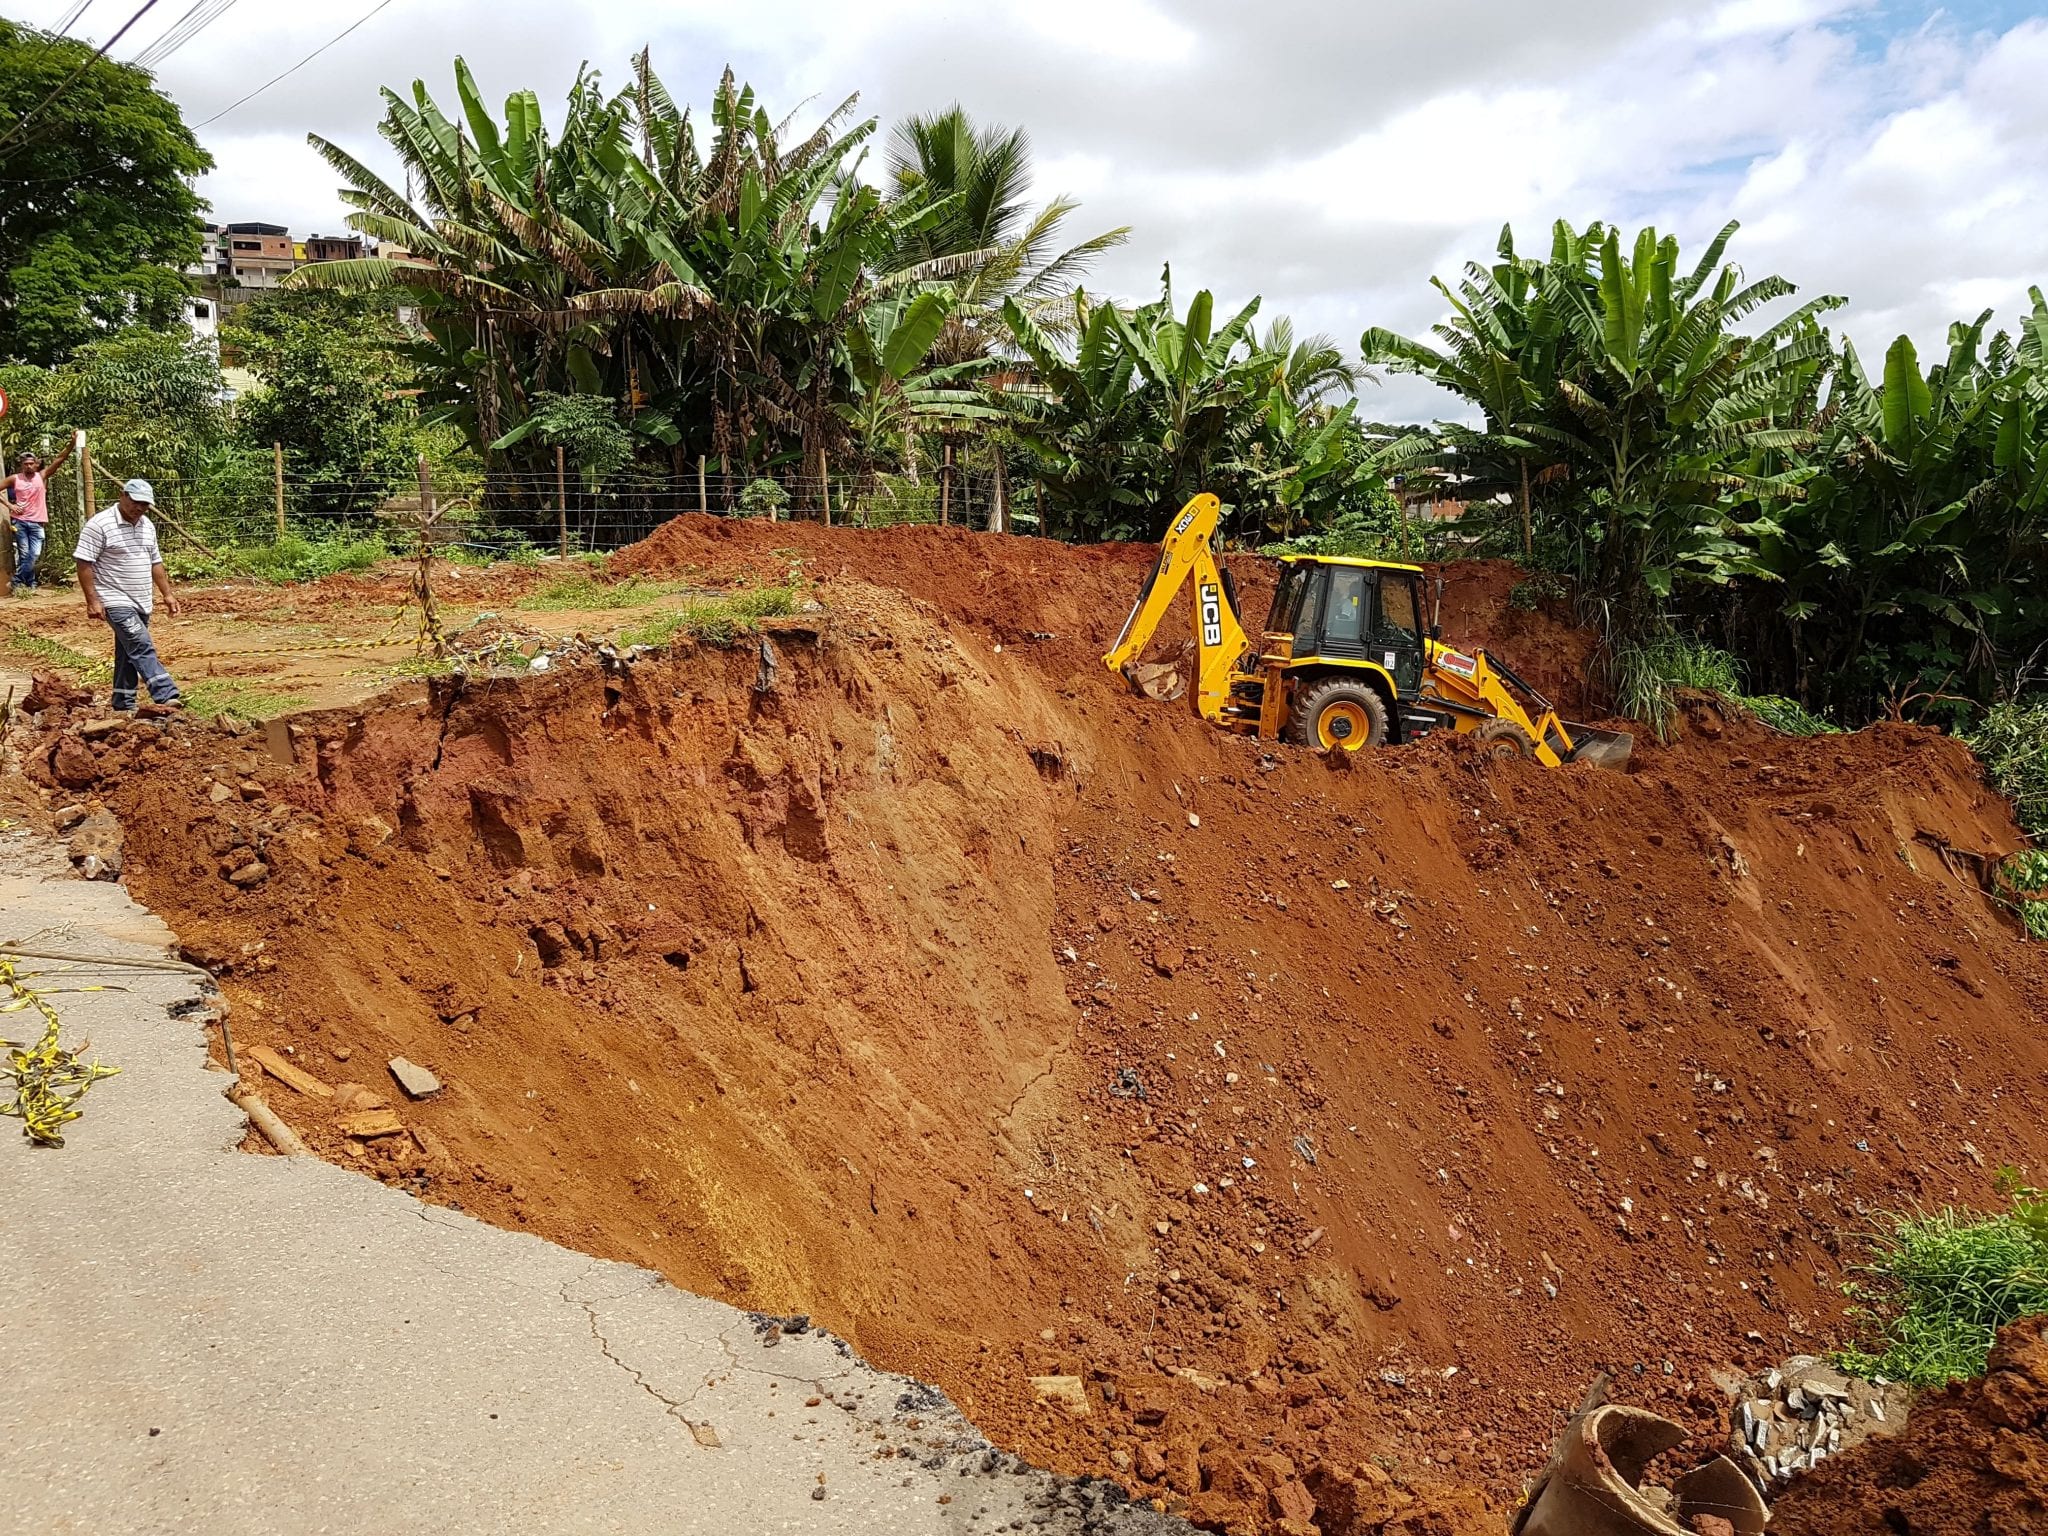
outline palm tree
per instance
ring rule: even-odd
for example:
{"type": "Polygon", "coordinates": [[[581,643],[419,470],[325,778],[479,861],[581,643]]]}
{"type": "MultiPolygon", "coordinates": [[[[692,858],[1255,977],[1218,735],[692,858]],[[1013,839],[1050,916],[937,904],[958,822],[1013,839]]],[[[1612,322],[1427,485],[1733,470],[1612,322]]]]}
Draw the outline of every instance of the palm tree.
{"type": "Polygon", "coordinates": [[[1057,251],[1062,224],[1079,205],[1073,199],[1058,195],[1034,212],[1029,205],[1032,176],[1029,136],[1022,128],[978,127],[958,104],[934,115],[905,117],[894,129],[889,154],[890,201],[903,207],[943,205],[945,213],[917,228],[896,255],[900,265],[943,257],[963,260],[955,281],[960,304],[936,344],[940,361],[962,361],[1011,345],[1001,314],[1005,300],[1015,300],[1044,330],[1061,335],[1072,315],[1071,295],[1094,259],[1128,239],[1129,227],[1118,227],[1057,251]]]}

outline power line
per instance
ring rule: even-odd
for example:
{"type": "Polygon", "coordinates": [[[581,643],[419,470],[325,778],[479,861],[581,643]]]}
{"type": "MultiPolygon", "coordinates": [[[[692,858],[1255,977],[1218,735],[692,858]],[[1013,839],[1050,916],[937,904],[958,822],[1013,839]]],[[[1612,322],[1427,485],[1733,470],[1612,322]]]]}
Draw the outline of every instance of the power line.
{"type": "Polygon", "coordinates": [[[71,28],[79,21],[93,0],[79,0],[59,22],[55,30],[55,36],[62,37],[67,36],[71,28]]]}
{"type": "Polygon", "coordinates": [[[194,4],[156,40],[139,51],[130,62],[140,68],[153,69],[174,55],[216,21],[235,4],[237,0],[194,0],[194,4]]]}
{"type": "Polygon", "coordinates": [[[144,0],[143,4],[115,33],[10,129],[0,137],[0,148],[3,148],[39,117],[43,111],[93,64],[102,60],[113,46],[149,11],[157,4],[160,0],[144,0]]]}
{"type": "Polygon", "coordinates": [[[223,109],[193,127],[195,132],[208,126],[232,112],[296,72],[366,23],[391,4],[393,0],[380,0],[370,10],[344,30],[285,70],[223,109]]]}

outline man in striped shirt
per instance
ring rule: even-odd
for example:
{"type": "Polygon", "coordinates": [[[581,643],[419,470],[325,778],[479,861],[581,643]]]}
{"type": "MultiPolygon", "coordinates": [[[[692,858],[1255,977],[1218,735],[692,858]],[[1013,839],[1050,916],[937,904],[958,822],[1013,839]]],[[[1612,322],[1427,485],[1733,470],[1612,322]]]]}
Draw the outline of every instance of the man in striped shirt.
{"type": "Polygon", "coordinates": [[[73,554],[88,616],[108,623],[114,634],[113,710],[136,711],[138,679],[147,688],[153,702],[140,712],[157,715],[180,707],[179,690],[156,653],[148,625],[156,597],[160,596],[168,613],[177,614],[178,605],[161,558],[155,528],[147,514],[155,499],[149,481],[137,477],[125,483],[116,504],[91,517],[82,529],[73,554]]]}

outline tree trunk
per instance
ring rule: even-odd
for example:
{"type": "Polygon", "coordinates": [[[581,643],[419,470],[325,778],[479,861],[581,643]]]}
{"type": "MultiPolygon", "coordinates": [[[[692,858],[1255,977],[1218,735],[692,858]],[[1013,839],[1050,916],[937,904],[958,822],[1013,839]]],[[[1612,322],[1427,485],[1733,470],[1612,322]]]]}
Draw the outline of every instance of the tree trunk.
{"type": "Polygon", "coordinates": [[[1521,525],[1523,554],[1525,561],[1533,559],[1533,525],[1531,503],[1530,475],[1526,458],[1519,458],[1521,485],[1521,525]]]}

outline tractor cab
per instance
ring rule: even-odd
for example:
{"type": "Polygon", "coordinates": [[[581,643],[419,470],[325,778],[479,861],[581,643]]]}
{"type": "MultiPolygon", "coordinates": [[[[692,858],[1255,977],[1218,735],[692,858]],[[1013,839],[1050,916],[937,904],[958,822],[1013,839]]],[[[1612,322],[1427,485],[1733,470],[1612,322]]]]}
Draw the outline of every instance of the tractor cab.
{"type": "Polygon", "coordinates": [[[1284,558],[1266,626],[1268,636],[1291,635],[1290,670],[1330,667],[1383,677],[1395,700],[1408,699],[1420,691],[1425,657],[1421,567],[1411,565],[1341,557],[1293,556],[1284,558]]]}

